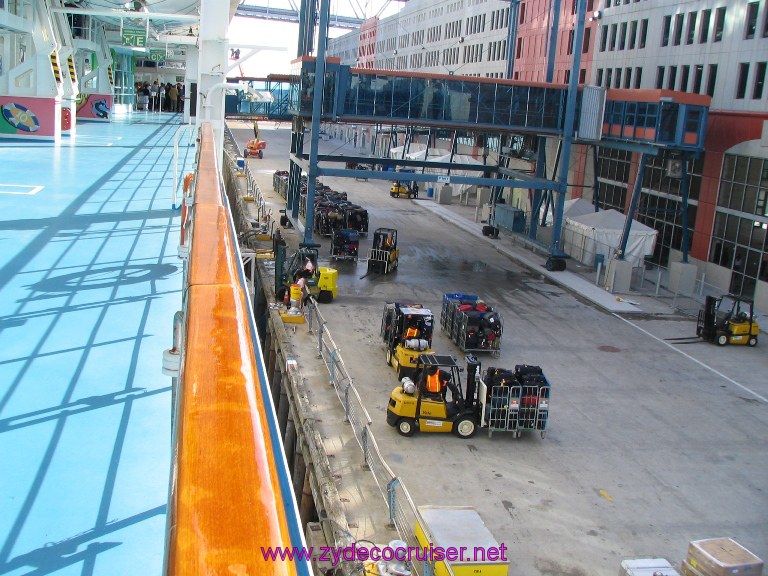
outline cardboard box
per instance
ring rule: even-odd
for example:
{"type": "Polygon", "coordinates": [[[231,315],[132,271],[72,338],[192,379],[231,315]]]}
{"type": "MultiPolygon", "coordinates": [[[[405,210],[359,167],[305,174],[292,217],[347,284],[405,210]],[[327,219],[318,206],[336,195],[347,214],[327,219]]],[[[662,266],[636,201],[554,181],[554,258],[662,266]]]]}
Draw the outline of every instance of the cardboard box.
{"type": "Polygon", "coordinates": [[[681,571],[683,576],[705,576],[701,572],[692,567],[687,561],[683,561],[681,567],[681,571]]]}
{"type": "Polygon", "coordinates": [[[689,543],[686,563],[704,576],[762,576],[763,561],[759,558],[730,538],[717,538],[693,541],[689,543]]]}

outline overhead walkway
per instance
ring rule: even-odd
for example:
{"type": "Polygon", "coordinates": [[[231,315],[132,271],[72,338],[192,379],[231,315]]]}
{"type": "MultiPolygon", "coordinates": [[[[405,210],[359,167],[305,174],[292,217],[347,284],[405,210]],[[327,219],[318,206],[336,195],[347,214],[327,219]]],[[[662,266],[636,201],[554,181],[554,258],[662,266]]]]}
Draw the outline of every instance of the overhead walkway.
{"type": "MultiPolygon", "coordinates": [[[[326,64],[325,91],[322,106],[322,120],[352,123],[380,123],[431,126],[468,131],[533,133],[540,135],[563,136],[569,87],[563,84],[527,83],[510,80],[351,68],[329,58],[326,64]]],[[[607,90],[607,98],[601,97],[605,90],[599,87],[581,86],[577,92],[576,138],[591,141],[631,141],[663,147],[696,151],[702,149],[710,97],[663,90],[607,90]]],[[[312,116],[316,61],[305,56],[295,62],[290,105],[291,111],[306,119],[312,116]]]]}

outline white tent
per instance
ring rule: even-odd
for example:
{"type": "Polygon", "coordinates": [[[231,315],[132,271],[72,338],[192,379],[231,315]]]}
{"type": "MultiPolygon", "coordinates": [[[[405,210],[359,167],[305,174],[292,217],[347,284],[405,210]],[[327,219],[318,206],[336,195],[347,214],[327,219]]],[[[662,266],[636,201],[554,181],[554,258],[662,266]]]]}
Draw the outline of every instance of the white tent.
{"type": "MultiPolygon", "coordinates": [[[[482,163],[471,156],[462,154],[454,154],[452,161],[449,151],[442,156],[434,157],[430,154],[429,161],[436,162],[442,162],[446,163],[451,162],[458,164],[477,165],[482,165],[482,163]]],[[[451,184],[453,196],[457,196],[462,194],[474,185],[466,184],[451,184]]],[[[476,176],[480,174],[476,171],[470,171],[458,170],[451,170],[451,175],[458,176],[476,176]]],[[[448,175],[448,170],[440,168],[425,168],[425,172],[443,175],[448,175]]]]}
{"type": "MultiPolygon", "coordinates": [[[[563,217],[563,221],[569,217],[573,217],[595,212],[594,205],[588,200],[581,198],[575,198],[564,201],[563,217]]],[[[551,225],[554,220],[554,207],[550,203],[546,221],[547,225],[551,225]]]]}
{"type": "MultiPolygon", "coordinates": [[[[626,216],[615,210],[611,209],[566,218],[563,236],[563,250],[573,258],[587,265],[594,265],[596,255],[601,255],[606,263],[614,255],[619,247],[626,216]]],[[[624,257],[634,267],[642,265],[644,257],[653,254],[657,235],[657,231],[633,219],[624,257]]]]}
{"type": "MultiPolygon", "coordinates": [[[[412,143],[409,148],[408,152],[403,156],[404,147],[402,146],[394,147],[390,149],[390,158],[396,159],[417,160],[422,160],[425,158],[426,150],[426,145],[419,143],[412,143]]],[[[435,148],[430,148],[429,153],[428,160],[432,161],[449,153],[447,150],[435,148]]]]}

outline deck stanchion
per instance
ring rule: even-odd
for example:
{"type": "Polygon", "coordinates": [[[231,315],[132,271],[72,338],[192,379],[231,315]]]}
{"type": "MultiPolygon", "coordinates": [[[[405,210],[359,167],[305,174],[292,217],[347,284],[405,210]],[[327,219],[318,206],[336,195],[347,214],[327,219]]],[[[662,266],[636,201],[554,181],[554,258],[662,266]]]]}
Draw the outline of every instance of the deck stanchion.
{"type": "Polygon", "coordinates": [[[387,490],[389,514],[389,524],[386,526],[391,529],[396,529],[395,513],[396,503],[396,488],[400,481],[398,477],[394,477],[387,485],[387,490]]]}

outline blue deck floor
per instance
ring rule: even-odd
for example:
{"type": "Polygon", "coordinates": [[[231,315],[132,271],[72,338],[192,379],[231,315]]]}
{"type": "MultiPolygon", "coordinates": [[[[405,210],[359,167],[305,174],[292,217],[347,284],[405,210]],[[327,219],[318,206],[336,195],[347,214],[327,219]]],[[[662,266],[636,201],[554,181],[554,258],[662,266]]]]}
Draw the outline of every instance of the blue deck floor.
{"type": "MultiPolygon", "coordinates": [[[[182,265],[177,256],[180,211],[172,209],[173,139],[181,120],[180,115],[135,113],[106,124],[78,124],[78,134],[61,143],[0,143],[0,432],[0,574],[160,575],[163,555],[171,447],[171,379],[161,373],[162,350],[171,347],[173,314],[181,305],[182,265]]],[[[179,177],[193,168],[195,149],[184,140],[179,161],[179,177]]]]}

